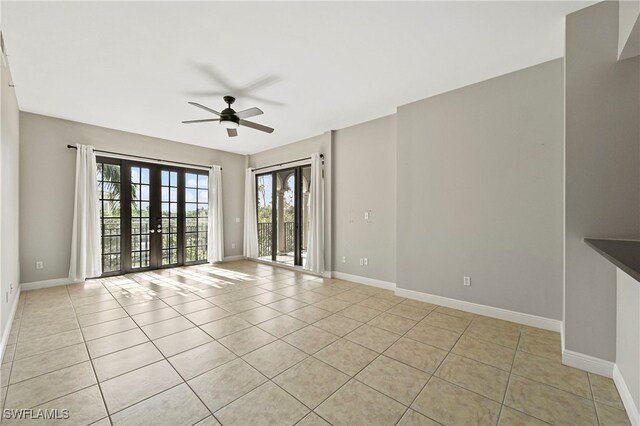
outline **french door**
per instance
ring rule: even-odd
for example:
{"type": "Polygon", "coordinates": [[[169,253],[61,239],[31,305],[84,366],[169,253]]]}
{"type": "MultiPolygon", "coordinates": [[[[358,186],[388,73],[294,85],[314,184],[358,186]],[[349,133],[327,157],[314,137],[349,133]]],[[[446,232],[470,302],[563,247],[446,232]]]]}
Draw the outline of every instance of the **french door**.
{"type": "Polygon", "coordinates": [[[256,175],[257,218],[259,259],[294,265],[302,266],[306,256],[309,227],[309,212],[310,166],[299,166],[256,175]]]}
{"type": "Polygon", "coordinates": [[[192,170],[162,165],[98,157],[98,175],[97,175],[101,217],[103,276],[206,262],[207,258],[208,172],[200,170],[192,170]]]}

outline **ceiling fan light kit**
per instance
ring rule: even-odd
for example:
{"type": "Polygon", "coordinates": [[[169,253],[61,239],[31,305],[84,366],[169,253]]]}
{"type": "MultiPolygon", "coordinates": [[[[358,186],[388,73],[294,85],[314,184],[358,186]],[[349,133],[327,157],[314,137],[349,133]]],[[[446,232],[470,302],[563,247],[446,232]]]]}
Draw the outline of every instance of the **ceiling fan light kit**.
{"type": "Polygon", "coordinates": [[[237,129],[241,126],[249,127],[267,133],[272,133],[274,129],[260,124],[245,120],[247,118],[263,114],[263,111],[256,107],[237,112],[232,109],[231,105],[235,102],[235,98],[231,96],[224,96],[224,100],[227,106],[222,112],[218,112],[201,104],[193,102],[188,103],[216,115],[221,118],[211,119],[187,120],[181,122],[184,124],[189,124],[205,122],[212,122],[219,121],[220,124],[227,129],[228,136],[233,137],[237,136],[237,129]]]}
{"type": "Polygon", "coordinates": [[[221,119],[219,123],[228,129],[237,129],[239,126],[239,122],[234,121],[229,119],[221,119]]]}

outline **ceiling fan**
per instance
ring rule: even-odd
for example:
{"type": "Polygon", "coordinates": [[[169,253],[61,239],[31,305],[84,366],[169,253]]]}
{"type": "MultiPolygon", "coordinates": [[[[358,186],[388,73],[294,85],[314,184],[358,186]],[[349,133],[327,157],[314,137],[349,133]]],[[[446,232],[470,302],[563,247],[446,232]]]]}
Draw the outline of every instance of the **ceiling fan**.
{"type": "Polygon", "coordinates": [[[263,111],[256,107],[237,112],[232,109],[231,105],[235,102],[235,98],[231,96],[223,96],[224,102],[227,103],[227,108],[223,109],[221,113],[193,101],[188,103],[218,116],[220,118],[181,121],[185,124],[207,122],[214,122],[218,121],[227,129],[228,137],[234,137],[238,134],[236,129],[240,126],[244,126],[268,133],[272,133],[274,129],[260,124],[245,120],[247,118],[263,114],[263,111]]]}

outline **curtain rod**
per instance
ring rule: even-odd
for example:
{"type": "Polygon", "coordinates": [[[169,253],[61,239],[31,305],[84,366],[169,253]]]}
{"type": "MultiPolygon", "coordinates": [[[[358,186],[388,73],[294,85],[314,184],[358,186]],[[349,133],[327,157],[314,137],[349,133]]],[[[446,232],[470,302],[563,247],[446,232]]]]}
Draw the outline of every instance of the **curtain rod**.
{"type": "MultiPolygon", "coordinates": [[[[117,155],[125,157],[129,157],[142,159],[155,161],[158,162],[170,163],[197,167],[211,169],[211,166],[203,165],[196,164],[177,161],[165,160],[148,157],[128,154],[124,154],[116,152],[101,150],[94,149],[94,152],[108,154],[117,155]]],[[[72,149],[77,149],[77,147],[73,145],[67,145],[67,148],[72,149]]]]}
{"type": "MultiPolygon", "coordinates": [[[[311,159],[311,157],[305,157],[307,158],[303,158],[275,164],[258,168],[253,168],[252,171],[257,171],[269,168],[281,166],[288,164],[289,164],[311,159]]],[[[320,153],[320,157],[322,160],[322,164],[324,164],[324,155],[320,153]]]]}

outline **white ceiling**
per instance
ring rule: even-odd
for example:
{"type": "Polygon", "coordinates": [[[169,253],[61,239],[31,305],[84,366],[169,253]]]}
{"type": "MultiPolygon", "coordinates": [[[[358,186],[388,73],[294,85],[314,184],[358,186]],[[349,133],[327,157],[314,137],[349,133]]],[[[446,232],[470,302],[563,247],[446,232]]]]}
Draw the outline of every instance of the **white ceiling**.
{"type": "Polygon", "coordinates": [[[142,134],[239,153],[253,153],[393,113],[397,106],[562,56],[564,40],[564,16],[593,2],[566,1],[514,2],[256,2],[2,2],[2,27],[21,110],[142,134]],[[236,111],[258,105],[266,114],[250,119],[277,129],[271,135],[240,127],[238,137],[229,140],[223,128],[214,123],[182,125],[181,120],[213,117],[187,103],[190,99],[220,111],[224,106],[220,95],[197,96],[194,90],[237,94],[236,111]]]}

